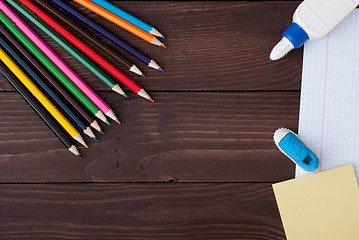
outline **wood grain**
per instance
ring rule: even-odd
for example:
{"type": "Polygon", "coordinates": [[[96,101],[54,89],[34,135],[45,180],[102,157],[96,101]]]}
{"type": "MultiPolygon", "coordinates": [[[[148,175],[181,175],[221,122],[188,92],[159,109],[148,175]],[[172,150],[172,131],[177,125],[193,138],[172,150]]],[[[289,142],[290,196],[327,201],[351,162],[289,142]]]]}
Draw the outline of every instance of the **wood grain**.
{"type": "Polygon", "coordinates": [[[171,239],[175,240],[188,239],[254,239],[259,240],[263,239],[284,240],[285,238],[271,186],[270,184],[180,184],[175,184],[23,184],[19,185],[7,184],[0,185],[0,239],[87,239],[91,240],[116,239],[127,240],[142,239],[171,239]]]}
{"type": "Polygon", "coordinates": [[[270,182],[284,180],[293,176],[294,166],[275,147],[272,136],[276,128],[284,126],[296,130],[298,122],[298,112],[299,94],[294,92],[264,93],[151,93],[157,103],[151,103],[132,94],[128,99],[124,99],[114,93],[100,93],[104,100],[109,103],[120,117],[122,125],[113,124],[109,127],[102,125],[106,135],[98,134],[99,144],[88,138],[89,149],[80,148],[85,160],[81,160],[70,154],[16,93],[0,93],[0,158],[0,182],[49,182],[56,181],[73,182],[77,181],[116,182],[148,181],[211,182],[270,182]]]}
{"type": "MultiPolygon", "coordinates": [[[[299,2],[219,2],[183,2],[147,1],[143,2],[133,1],[116,1],[114,3],[153,25],[168,37],[162,41],[169,47],[165,49],[149,44],[75,3],[71,4],[91,18],[124,40],[153,58],[165,69],[164,73],[148,68],[137,60],[126,54],[148,77],[144,78],[127,72],[131,77],[147,90],[156,91],[217,91],[268,90],[300,90],[302,50],[293,51],[281,60],[269,62],[269,54],[274,45],[280,40],[282,32],[290,25],[292,14],[299,2]]],[[[105,85],[51,40],[35,27],[32,27],[90,86],[97,90],[108,90],[105,85]]],[[[11,90],[10,86],[1,77],[0,84],[0,90],[11,90]]],[[[116,46],[101,37],[108,45],[117,49],[116,46]]]]}
{"type": "MultiPolygon", "coordinates": [[[[30,23],[33,28],[119,115],[122,125],[113,123],[109,126],[102,125],[106,135],[99,135],[99,144],[86,137],[90,149],[79,148],[85,158],[81,160],[71,155],[4,79],[0,76],[0,239],[90,239],[174,239],[227,239],[284,240],[285,236],[270,183],[294,177],[294,165],[276,149],[272,139],[274,129],[284,126],[296,131],[298,124],[302,50],[293,51],[280,61],[268,62],[269,52],[280,38],[283,31],[290,23],[298,1],[248,1],[222,2],[128,1],[112,1],[117,5],[151,24],[167,36],[163,41],[169,48],[164,49],[149,44],[71,1],[66,1],[83,13],[154,59],[165,69],[163,73],[150,69],[125,53],[148,77],[143,78],[128,74],[148,91],[155,100],[153,104],[130,93],[127,100],[111,92],[82,66],[30,23]]],[[[113,44],[99,36],[107,44],[117,49],[113,44]]]]}

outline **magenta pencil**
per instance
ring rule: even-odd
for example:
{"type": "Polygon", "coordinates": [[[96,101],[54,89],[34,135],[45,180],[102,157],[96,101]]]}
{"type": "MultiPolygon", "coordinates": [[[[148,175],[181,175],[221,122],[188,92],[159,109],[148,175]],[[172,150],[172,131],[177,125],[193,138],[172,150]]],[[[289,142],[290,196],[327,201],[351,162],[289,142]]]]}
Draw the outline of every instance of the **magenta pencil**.
{"type": "Polygon", "coordinates": [[[69,66],[65,63],[63,61],[54,51],[43,42],[41,38],[36,35],[19,17],[5,4],[3,0],[0,0],[0,8],[22,32],[43,52],[63,73],[84,93],[97,107],[109,117],[119,123],[119,121],[114,113],[110,107],[89,87],[69,66]]]}

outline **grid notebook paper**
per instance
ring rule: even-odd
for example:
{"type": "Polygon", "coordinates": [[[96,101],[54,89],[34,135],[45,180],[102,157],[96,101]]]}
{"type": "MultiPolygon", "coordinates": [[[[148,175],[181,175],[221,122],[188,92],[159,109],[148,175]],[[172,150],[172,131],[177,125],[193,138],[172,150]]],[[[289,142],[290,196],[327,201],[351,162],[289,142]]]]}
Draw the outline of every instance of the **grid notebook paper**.
{"type": "MultiPolygon", "coordinates": [[[[303,60],[303,66],[301,96],[299,124],[299,136],[310,149],[317,155],[320,160],[321,164],[318,171],[322,171],[353,163],[358,178],[359,176],[359,10],[356,9],[346,18],[327,36],[322,39],[305,44],[303,60]]],[[[310,174],[297,167],[296,172],[296,177],[310,174]]]]}

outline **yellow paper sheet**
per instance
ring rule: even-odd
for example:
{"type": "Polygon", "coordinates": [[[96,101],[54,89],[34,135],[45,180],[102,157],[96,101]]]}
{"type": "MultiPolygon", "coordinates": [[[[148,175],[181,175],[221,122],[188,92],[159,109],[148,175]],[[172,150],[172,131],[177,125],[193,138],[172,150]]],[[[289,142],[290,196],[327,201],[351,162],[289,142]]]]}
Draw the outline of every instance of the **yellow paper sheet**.
{"type": "Polygon", "coordinates": [[[359,240],[359,190],[357,181],[352,164],[342,167],[275,184],[273,184],[273,188],[286,235],[288,240],[359,240]]]}

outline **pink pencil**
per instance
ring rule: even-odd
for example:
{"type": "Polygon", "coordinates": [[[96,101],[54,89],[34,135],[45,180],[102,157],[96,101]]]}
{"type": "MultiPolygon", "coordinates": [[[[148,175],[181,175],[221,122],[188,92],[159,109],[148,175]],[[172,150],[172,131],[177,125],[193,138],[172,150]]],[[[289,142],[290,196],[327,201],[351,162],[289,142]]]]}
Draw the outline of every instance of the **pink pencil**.
{"type": "Polygon", "coordinates": [[[62,60],[55,52],[53,52],[51,48],[43,42],[41,38],[36,35],[9,7],[1,0],[0,1],[0,8],[22,32],[43,52],[63,73],[84,93],[97,107],[109,117],[116,121],[116,122],[120,123],[118,119],[112,110],[89,86],[65,63],[62,60]]]}

